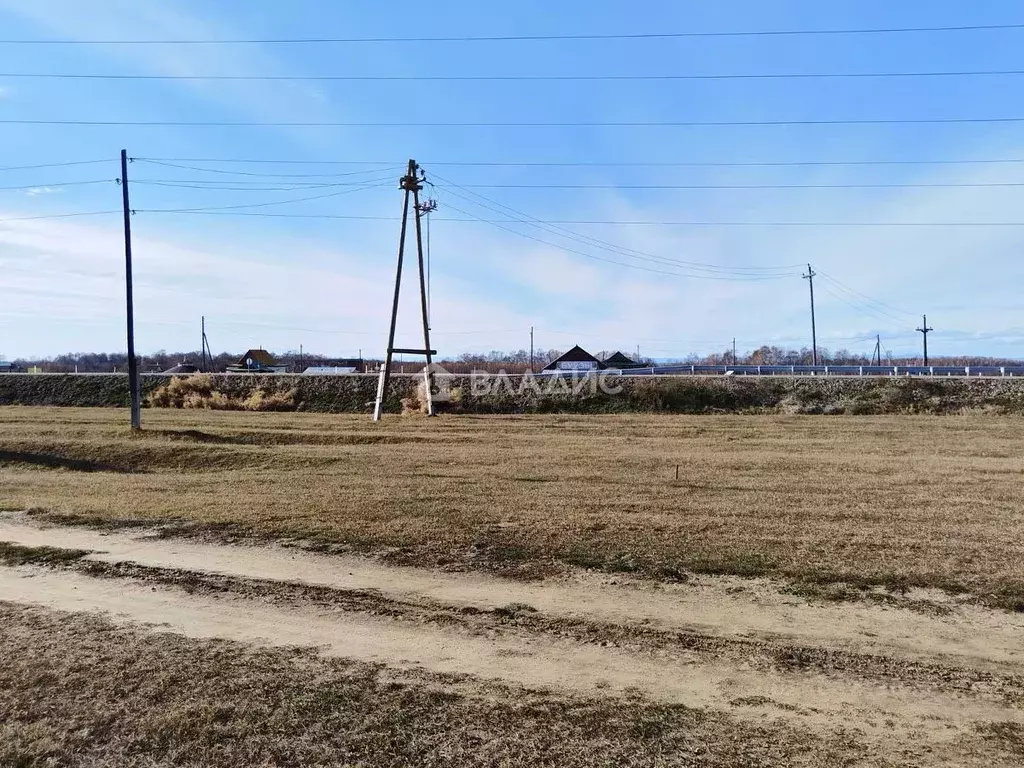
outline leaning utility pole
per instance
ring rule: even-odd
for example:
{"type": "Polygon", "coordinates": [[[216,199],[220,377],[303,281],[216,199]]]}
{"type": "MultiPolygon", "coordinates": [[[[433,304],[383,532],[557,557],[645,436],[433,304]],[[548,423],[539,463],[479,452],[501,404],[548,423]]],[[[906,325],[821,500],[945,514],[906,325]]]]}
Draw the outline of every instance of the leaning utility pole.
{"type": "Polygon", "coordinates": [[[876,344],[875,353],[873,357],[873,363],[877,359],[876,365],[881,366],[881,356],[880,335],[876,335],[876,344]]]}
{"type": "Polygon", "coordinates": [[[132,268],[131,232],[130,221],[132,212],[130,207],[127,170],[128,160],[126,150],[121,149],[121,178],[124,225],[126,276],[126,301],[128,372],[131,407],[131,429],[141,430],[141,408],[138,363],[135,355],[132,268]]]}
{"type": "Polygon", "coordinates": [[[205,316],[201,316],[201,356],[202,362],[200,370],[205,373],[207,368],[206,347],[205,316]]]}
{"type": "Polygon", "coordinates": [[[935,329],[928,327],[926,315],[923,315],[923,322],[922,327],[915,329],[923,334],[923,365],[928,367],[929,363],[928,354],[927,334],[935,329]]]}
{"type": "Polygon", "coordinates": [[[818,366],[818,358],[816,340],[816,328],[814,300],[813,279],[816,274],[808,262],[808,273],[802,277],[809,280],[810,292],[811,319],[812,329],[812,361],[814,366],[818,366]]]}
{"type": "Polygon", "coordinates": [[[387,349],[384,365],[380,375],[373,416],[374,421],[381,420],[391,374],[394,353],[402,354],[423,355],[427,359],[424,371],[428,415],[434,415],[432,395],[433,381],[432,368],[432,357],[437,351],[430,349],[429,327],[421,220],[422,216],[436,209],[436,202],[428,200],[421,205],[419,196],[424,175],[415,160],[410,159],[406,175],[400,181],[400,187],[404,192],[403,208],[395,285],[387,349]],[[424,345],[424,349],[394,348],[394,342],[396,329],[410,202],[413,206],[416,238],[424,345]]]}

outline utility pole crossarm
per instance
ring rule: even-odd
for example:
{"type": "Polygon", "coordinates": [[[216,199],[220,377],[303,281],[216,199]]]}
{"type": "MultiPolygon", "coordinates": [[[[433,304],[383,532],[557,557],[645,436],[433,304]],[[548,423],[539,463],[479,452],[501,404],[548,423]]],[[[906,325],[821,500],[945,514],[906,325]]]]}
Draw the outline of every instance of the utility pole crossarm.
{"type": "Polygon", "coordinates": [[[923,334],[923,365],[928,367],[929,361],[927,337],[928,333],[935,330],[927,325],[927,315],[922,315],[922,326],[915,330],[923,334]]]}

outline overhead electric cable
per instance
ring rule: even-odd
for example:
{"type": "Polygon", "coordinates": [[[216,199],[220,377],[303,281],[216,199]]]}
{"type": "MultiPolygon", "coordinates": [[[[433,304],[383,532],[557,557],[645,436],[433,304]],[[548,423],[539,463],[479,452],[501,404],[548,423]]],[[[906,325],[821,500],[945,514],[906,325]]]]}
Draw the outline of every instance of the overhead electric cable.
{"type": "Polygon", "coordinates": [[[1024,29],[1024,23],[1008,23],[922,26],[760,30],[706,30],[642,32],[497,35],[328,37],[275,37],[200,39],[17,39],[0,40],[0,45],[192,45],[279,44],[444,43],[566,41],[635,40],[738,37],[836,36],[840,35],[982,32],[1024,29]]]}

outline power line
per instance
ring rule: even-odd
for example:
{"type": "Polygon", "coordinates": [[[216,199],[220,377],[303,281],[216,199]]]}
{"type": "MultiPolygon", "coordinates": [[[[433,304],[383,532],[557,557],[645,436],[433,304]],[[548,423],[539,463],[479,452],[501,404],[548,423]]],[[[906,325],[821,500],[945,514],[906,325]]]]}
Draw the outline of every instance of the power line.
{"type": "MultiPolygon", "coordinates": [[[[683,272],[671,272],[609,259],[552,242],[517,230],[502,223],[481,219],[468,212],[446,203],[447,207],[471,218],[488,223],[500,229],[532,241],[572,254],[633,269],[664,275],[697,279],[734,281],[758,281],[780,279],[785,275],[759,276],[739,276],[691,274],[683,272]]],[[[662,264],[666,266],[675,266],[666,260],[658,261],[652,258],[642,258],[637,255],[630,258],[662,264]]]]}
{"type": "Polygon", "coordinates": [[[197,39],[131,39],[127,40],[107,39],[18,39],[0,40],[0,44],[13,45],[223,45],[246,44],[425,43],[499,42],[632,40],[739,37],[822,36],[879,34],[936,33],[1011,30],[1024,29],[1024,23],[962,25],[772,30],[729,30],[654,32],[508,35],[388,37],[332,37],[197,39]]]}
{"type": "Polygon", "coordinates": [[[30,170],[51,168],[76,166],[103,163],[114,163],[117,161],[112,158],[103,159],[83,160],[41,164],[17,166],[0,167],[0,171],[13,171],[30,170]]]}
{"type": "Polygon", "coordinates": [[[0,186],[0,191],[10,191],[29,190],[53,188],[60,188],[74,186],[90,185],[111,183],[115,183],[115,179],[100,179],[96,180],[69,181],[13,186],[0,186]]]}
{"type": "MultiPolygon", "coordinates": [[[[1024,158],[982,158],[978,159],[927,159],[913,160],[899,159],[779,161],[725,162],[707,161],[639,161],[635,162],[619,161],[443,161],[424,163],[425,166],[492,167],[660,167],[668,168],[687,167],[792,167],[815,166],[963,165],[976,164],[1024,164],[1024,158]]],[[[327,165],[389,165],[389,161],[280,159],[256,158],[184,158],[180,159],[148,158],[133,158],[135,162],[167,163],[174,162],[244,164],[327,165]]],[[[265,175],[240,171],[234,172],[225,170],[201,169],[221,173],[234,173],[242,175],[265,175]]],[[[344,175],[344,173],[327,174],[302,174],[298,176],[344,175]]],[[[268,176],[285,176],[290,174],[264,174],[268,176]]]]}
{"type": "Polygon", "coordinates": [[[828,281],[835,284],[838,288],[863,299],[871,303],[907,316],[916,316],[916,314],[890,305],[872,298],[858,291],[819,269],[819,274],[828,281]]]}
{"type": "MultiPolygon", "coordinates": [[[[276,185],[270,185],[270,182],[248,182],[248,186],[231,186],[231,184],[247,184],[243,181],[215,181],[160,179],[133,179],[132,184],[213,191],[288,191],[365,186],[365,182],[341,182],[337,183],[325,182],[314,183],[308,182],[298,182],[294,183],[282,182],[276,185]]],[[[382,182],[371,186],[382,186],[382,182]]]]}
{"type": "Polygon", "coordinates": [[[464,188],[501,189],[566,189],[582,190],[593,189],[634,190],[768,190],[797,189],[860,189],[891,188],[973,188],[996,187],[1024,187],[1024,182],[972,182],[970,183],[850,183],[828,184],[727,184],[723,185],[683,184],[548,184],[519,184],[515,183],[501,184],[464,184],[464,188]]]}
{"type": "Polygon", "coordinates": [[[123,214],[121,209],[111,210],[75,212],[16,217],[12,217],[0,219],[0,223],[40,220],[95,216],[114,214],[123,214]]]}
{"type": "Polygon", "coordinates": [[[594,121],[566,122],[514,121],[474,122],[470,121],[402,122],[374,121],[366,122],[316,121],[178,121],[57,120],[1,119],[0,124],[17,125],[56,125],[108,127],[113,126],[136,127],[312,127],[389,128],[429,127],[440,128],[553,128],[612,127],[629,128],[658,127],[769,127],[841,125],[912,125],[935,124],[991,124],[1024,122],[1024,116],[1006,117],[922,118],[875,118],[735,121],[731,120],[707,121],[594,121]]]}
{"type": "MultiPolygon", "coordinates": [[[[328,174],[275,174],[200,167],[180,163],[197,162],[232,162],[224,161],[187,160],[175,162],[160,159],[138,158],[133,158],[133,162],[143,163],[184,170],[227,175],[257,177],[277,177],[282,178],[289,177],[300,178],[329,176],[336,177],[342,177],[401,170],[402,165],[394,163],[366,163],[384,167],[328,174]]],[[[246,162],[272,162],[255,160],[246,162]]]]}
{"type": "Polygon", "coordinates": [[[856,304],[830,289],[829,285],[820,285],[818,288],[844,304],[861,313],[877,321],[890,322],[903,322],[898,318],[894,318],[893,316],[875,309],[869,305],[862,304],[860,305],[856,304]]]}
{"type": "MultiPolygon", "coordinates": [[[[906,222],[882,222],[860,221],[849,222],[819,221],[650,221],[538,219],[538,223],[568,225],[655,226],[724,227],[931,227],[941,228],[946,227],[1024,227],[1024,221],[966,222],[962,221],[906,222]]],[[[379,221],[399,221],[395,216],[279,213],[239,213],[221,215],[258,216],[264,217],[379,221]]],[[[435,217],[434,221],[454,223],[483,223],[490,224],[517,223],[512,219],[493,220],[476,217],[471,218],[435,217]]],[[[216,213],[207,210],[191,209],[135,209],[137,213],[216,213]]]]}
{"type": "MultiPolygon", "coordinates": [[[[1024,182],[974,182],[968,183],[901,183],[861,184],[857,183],[821,184],[692,185],[596,184],[477,184],[471,183],[456,185],[463,189],[566,189],[585,190],[589,189],[612,190],[757,190],[814,189],[931,188],[1007,188],[1024,187],[1024,182]]],[[[293,189],[307,189],[363,186],[367,181],[337,182],[280,182],[289,186],[266,186],[267,182],[221,181],[186,179],[132,179],[133,184],[231,191],[279,191],[293,189]],[[225,186],[229,184],[246,184],[254,185],[249,187],[225,186]]],[[[111,183],[114,179],[98,179],[94,180],[69,181],[10,186],[0,186],[0,191],[26,190],[47,187],[60,187],[111,183]]],[[[376,179],[383,182],[391,179],[376,179]]]]}
{"type": "Polygon", "coordinates": [[[168,209],[135,209],[139,212],[154,213],[201,213],[266,207],[319,200],[367,190],[380,187],[391,181],[390,177],[388,180],[319,195],[281,200],[223,206],[168,209]]]}
{"type": "Polygon", "coordinates": [[[891,322],[901,323],[905,322],[900,318],[889,312],[873,304],[859,299],[844,291],[841,294],[836,292],[837,287],[833,282],[818,286],[824,291],[851,307],[878,320],[883,320],[891,322]]]}
{"type": "Polygon", "coordinates": [[[580,75],[566,74],[538,75],[229,75],[225,74],[191,75],[94,73],[0,73],[0,77],[11,79],[52,79],[130,81],[275,81],[296,82],[319,81],[364,82],[570,82],[695,81],[818,79],[859,79],[1016,76],[1024,75],[1024,69],[998,70],[891,71],[873,72],[827,72],[673,74],[617,74],[580,75]]]}
{"type": "Polygon", "coordinates": [[[463,188],[436,175],[434,177],[445,183],[443,189],[457,197],[496,213],[513,216],[515,220],[541,229],[552,234],[580,243],[629,257],[644,260],[651,260],[673,266],[682,266],[686,268],[715,273],[739,273],[762,272],[766,278],[768,272],[782,272],[774,277],[787,277],[797,265],[787,265],[767,267],[731,267],[674,259],[623,247],[613,243],[595,238],[558,226],[550,225],[537,218],[463,188]],[[484,201],[480,203],[453,190],[462,189],[474,197],[484,201]]]}

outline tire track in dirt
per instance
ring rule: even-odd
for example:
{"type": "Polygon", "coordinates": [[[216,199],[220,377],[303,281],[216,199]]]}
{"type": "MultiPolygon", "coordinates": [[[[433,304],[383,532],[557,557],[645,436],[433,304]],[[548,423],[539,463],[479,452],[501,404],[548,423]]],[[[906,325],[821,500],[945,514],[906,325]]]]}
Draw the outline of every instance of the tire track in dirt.
{"type": "MultiPolygon", "coordinates": [[[[51,550],[46,565],[102,578],[129,578],[209,596],[229,595],[291,607],[303,606],[331,613],[354,613],[401,622],[452,628],[475,635],[532,637],[537,634],[677,660],[684,658],[693,663],[729,663],[764,671],[799,671],[843,677],[850,676],[883,684],[925,686],[946,693],[954,692],[1016,704],[1024,702],[1024,678],[1014,672],[995,673],[938,662],[916,661],[848,651],[793,645],[777,640],[770,641],[711,636],[684,630],[659,629],[641,624],[618,624],[546,615],[527,605],[515,603],[489,610],[468,606],[459,607],[423,600],[409,602],[392,599],[372,591],[342,590],[299,583],[248,579],[176,569],[166,569],[126,562],[110,563],[80,558],[81,550],[51,550]]],[[[0,560],[5,544],[0,541],[0,560]]]]}
{"type": "Polygon", "coordinates": [[[0,596],[10,601],[73,612],[107,612],[115,621],[146,625],[200,639],[224,639],[268,646],[315,646],[326,655],[444,674],[457,674],[568,694],[619,696],[640,694],[651,700],[730,712],[762,720],[766,708],[772,716],[826,729],[851,728],[882,738],[917,739],[923,737],[940,744],[962,735],[969,723],[1024,723],[1024,710],[963,695],[937,693],[855,680],[834,680],[822,675],[759,671],[739,666],[645,657],[622,649],[590,645],[546,637],[474,636],[448,628],[410,625],[354,614],[327,614],[303,608],[290,608],[242,598],[220,598],[157,587],[135,579],[98,579],[76,573],[24,566],[0,568],[0,596]]]}
{"type": "Polygon", "coordinates": [[[364,558],[327,556],[281,547],[232,546],[129,532],[41,526],[25,516],[0,516],[0,543],[92,551],[88,556],[56,558],[53,566],[0,567],[0,599],[65,611],[105,612],[121,623],[149,625],[198,639],[218,638],[268,646],[314,646],[332,656],[523,686],[571,696],[631,697],[725,712],[749,721],[782,720],[834,733],[851,730],[880,743],[942,745],[969,738],[977,724],[1024,728],[1020,644],[1023,616],[969,606],[955,605],[947,615],[927,615],[886,606],[851,604],[819,606],[776,592],[763,580],[738,592],[736,579],[664,587],[585,576],[527,584],[474,574],[434,572],[387,566],[364,558]]]}
{"type": "MultiPolygon", "coordinates": [[[[782,593],[768,580],[714,577],[679,585],[660,585],[581,573],[570,579],[550,579],[540,583],[524,583],[476,573],[451,573],[385,565],[359,556],[327,556],[282,546],[239,546],[154,536],[151,532],[99,531],[78,527],[42,526],[23,515],[0,515],[0,540],[26,545],[92,550],[91,559],[107,563],[130,562],[145,566],[268,581],[291,582],[346,591],[369,591],[392,600],[414,604],[420,602],[489,611],[511,604],[524,604],[547,616],[597,623],[641,625],[654,629],[690,632],[712,637],[767,641],[915,660],[942,659],[954,664],[1001,672],[1024,667],[1024,615],[954,603],[944,615],[931,615],[892,607],[859,603],[818,604],[782,593]]],[[[936,593],[934,600],[950,600],[936,593]]]]}

